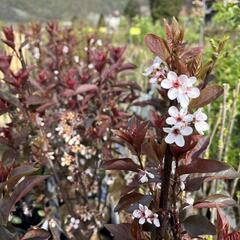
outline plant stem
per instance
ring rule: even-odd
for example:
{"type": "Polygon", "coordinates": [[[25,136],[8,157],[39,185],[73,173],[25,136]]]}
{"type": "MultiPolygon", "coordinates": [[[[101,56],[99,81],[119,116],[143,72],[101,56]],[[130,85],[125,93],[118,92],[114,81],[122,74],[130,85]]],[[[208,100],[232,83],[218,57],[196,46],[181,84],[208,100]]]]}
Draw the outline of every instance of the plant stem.
{"type": "Polygon", "coordinates": [[[161,225],[160,229],[159,234],[156,238],[158,240],[163,240],[166,232],[167,220],[167,214],[169,198],[170,179],[171,177],[172,163],[173,157],[169,145],[167,145],[166,152],[165,151],[164,168],[163,177],[161,191],[160,200],[160,204],[159,206],[163,213],[162,217],[161,218],[161,225]]]}

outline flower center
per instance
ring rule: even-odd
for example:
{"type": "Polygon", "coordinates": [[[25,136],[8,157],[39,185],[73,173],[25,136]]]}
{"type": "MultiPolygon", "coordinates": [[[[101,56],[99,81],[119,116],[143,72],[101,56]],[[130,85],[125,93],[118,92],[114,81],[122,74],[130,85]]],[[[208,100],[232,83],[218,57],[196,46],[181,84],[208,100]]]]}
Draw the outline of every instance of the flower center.
{"type": "Polygon", "coordinates": [[[178,129],[174,129],[173,132],[173,134],[178,135],[180,134],[180,130],[178,129]]]}
{"type": "Polygon", "coordinates": [[[175,82],[174,80],[173,87],[175,88],[179,88],[181,85],[179,81],[178,82],[178,78],[175,82]]]}
{"type": "Polygon", "coordinates": [[[176,120],[177,122],[181,122],[182,121],[182,117],[181,116],[177,116],[176,120]]]}

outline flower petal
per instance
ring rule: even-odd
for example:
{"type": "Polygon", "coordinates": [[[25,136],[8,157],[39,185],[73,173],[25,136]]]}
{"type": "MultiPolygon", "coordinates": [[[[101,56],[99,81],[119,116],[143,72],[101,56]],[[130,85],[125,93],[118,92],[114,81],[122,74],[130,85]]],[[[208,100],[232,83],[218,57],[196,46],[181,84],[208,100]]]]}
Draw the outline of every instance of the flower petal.
{"type": "Polygon", "coordinates": [[[152,216],[153,213],[152,212],[150,209],[148,209],[147,205],[146,208],[144,212],[146,217],[147,218],[151,216],[152,216]]]}
{"type": "Polygon", "coordinates": [[[143,217],[139,219],[139,224],[143,225],[145,222],[145,218],[143,217]]]}
{"type": "Polygon", "coordinates": [[[155,177],[154,174],[153,174],[149,172],[147,172],[148,177],[152,179],[155,177]]]}
{"type": "Polygon", "coordinates": [[[142,216],[142,212],[139,210],[137,209],[133,211],[133,214],[132,214],[134,218],[140,218],[142,216]]]}
{"type": "Polygon", "coordinates": [[[138,180],[142,183],[148,182],[148,178],[146,174],[145,174],[138,180]]]}
{"type": "Polygon", "coordinates": [[[201,122],[196,122],[194,125],[196,129],[199,133],[199,134],[204,135],[204,131],[208,130],[209,128],[209,127],[208,123],[207,123],[203,121],[201,122]]]}
{"type": "Polygon", "coordinates": [[[193,115],[191,114],[187,114],[187,115],[183,117],[183,119],[185,122],[189,122],[193,121],[193,115]]]}
{"type": "Polygon", "coordinates": [[[156,56],[153,62],[153,65],[158,64],[160,67],[160,65],[163,61],[162,60],[159,56],[156,56]]]}
{"type": "Polygon", "coordinates": [[[197,78],[193,76],[189,78],[188,79],[188,83],[189,85],[193,85],[197,80],[197,78]]]}
{"type": "Polygon", "coordinates": [[[161,83],[161,87],[165,89],[168,89],[172,87],[172,81],[168,80],[169,79],[164,79],[161,83]]]}
{"type": "Polygon", "coordinates": [[[149,82],[152,84],[157,84],[157,79],[158,81],[157,77],[154,77],[150,78],[149,82]]]}
{"type": "Polygon", "coordinates": [[[186,86],[188,85],[188,79],[187,75],[183,74],[178,77],[178,78],[181,83],[186,86]]]}
{"type": "Polygon", "coordinates": [[[178,76],[177,75],[175,72],[171,71],[169,71],[167,75],[167,78],[171,81],[172,81],[176,80],[178,76]]]}
{"type": "Polygon", "coordinates": [[[165,138],[165,142],[169,144],[171,144],[175,142],[175,135],[171,133],[169,133],[165,138]]]}
{"type": "Polygon", "coordinates": [[[144,206],[141,204],[139,204],[139,208],[143,213],[144,211],[144,206]]]}
{"type": "Polygon", "coordinates": [[[191,98],[195,98],[199,97],[200,93],[200,90],[198,88],[194,87],[192,87],[191,90],[188,90],[187,95],[191,98]]]}
{"type": "Polygon", "coordinates": [[[182,147],[185,145],[185,141],[183,136],[179,134],[179,136],[178,134],[175,138],[175,142],[177,146],[182,147]]]}
{"type": "Polygon", "coordinates": [[[175,88],[170,88],[168,92],[168,94],[167,94],[169,99],[172,100],[176,99],[178,95],[178,90],[175,88]]]}
{"type": "Polygon", "coordinates": [[[172,128],[163,128],[163,131],[167,133],[171,133],[172,132],[172,128]]]}
{"type": "Polygon", "coordinates": [[[191,127],[187,126],[185,127],[184,127],[180,129],[180,133],[184,136],[188,136],[192,134],[193,130],[191,127]]]}
{"type": "Polygon", "coordinates": [[[179,94],[177,99],[180,104],[182,108],[187,108],[189,104],[189,99],[187,95],[183,93],[179,94]]]}
{"type": "Polygon", "coordinates": [[[160,227],[160,223],[158,218],[154,218],[153,222],[156,227],[160,227]]]}
{"type": "Polygon", "coordinates": [[[177,122],[175,118],[173,117],[169,117],[166,119],[166,123],[170,125],[175,125],[177,122]]]}
{"type": "Polygon", "coordinates": [[[171,106],[168,110],[169,115],[173,117],[177,117],[179,113],[178,109],[174,106],[171,106]]]}
{"type": "Polygon", "coordinates": [[[195,120],[198,121],[206,121],[207,120],[207,116],[203,111],[202,113],[202,108],[198,109],[194,114],[195,120]]]}
{"type": "Polygon", "coordinates": [[[154,69],[153,66],[151,66],[147,68],[144,73],[141,73],[145,76],[147,76],[151,75],[154,69]]]}

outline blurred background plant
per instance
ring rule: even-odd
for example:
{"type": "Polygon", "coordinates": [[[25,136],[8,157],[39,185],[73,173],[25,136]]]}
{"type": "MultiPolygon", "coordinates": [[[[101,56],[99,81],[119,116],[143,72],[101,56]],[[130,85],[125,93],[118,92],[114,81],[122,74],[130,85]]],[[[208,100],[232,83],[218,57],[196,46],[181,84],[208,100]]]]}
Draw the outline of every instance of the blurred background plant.
{"type": "MultiPolygon", "coordinates": [[[[213,58],[218,57],[213,73],[209,76],[208,80],[224,85],[224,96],[206,108],[208,112],[210,128],[211,128],[210,145],[206,153],[207,157],[228,162],[236,169],[240,170],[239,152],[240,144],[239,138],[240,114],[239,84],[240,80],[240,35],[238,34],[240,25],[240,8],[239,1],[234,0],[212,1],[207,0],[187,1],[136,0],[108,1],[81,0],[77,4],[74,0],[68,1],[39,1],[36,6],[35,1],[28,1],[4,0],[0,11],[1,19],[1,27],[11,22],[15,30],[15,40],[20,43],[28,39],[29,43],[22,50],[24,58],[29,66],[37,66],[33,72],[33,79],[37,80],[38,88],[45,84],[49,87],[59,92],[62,87],[72,89],[75,80],[69,79],[72,75],[81,85],[87,76],[83,70],[88,68],[87,63],[80,71],[85,76],[80,76],[78,70],[74,73],[86,59],[87,38],[92,39],[92,47],[98,52],[105,54],[112,59],[111,55],[114,47],[128,45],[123,57],[126,62],[134,63],[137,67],[131,74],[120,74],[121,79],[137,83],[142,89],[140,95],[142,99],[154,98],[155,94],[150,83],[142,74],[152,61],[153,56],[144,45],[144,36],[150,32],[163,36],[165,30],[161,27],[164,18],[169,19],[175,15],[186,28],[186,38],[192,46],[199,44],[204,45],[206,53],[206,62],[213,58]],[[39,21],[59,20],[57,33],[51,36],[39,21]],[[221,39],[226,39],[224,49],[219,56],[213,56],[218,44],[221,39]],[[63,86],[54,87],[50,85],[59,75],[63,86]],[[67,61],[65,67],[55,68],[56,60],[58,67],[61,61],[67,61]],[[58,49],[52,46],[57,43],[62,46],[58,49]],[[61,57],[56,59],[57,52],[61,52],[61,57]]],[[[212,188],[216,188],[220,192],[232,189],[229,193],[240,203],[239,183],[236,179],[225,186],[215,183],[211,186],[205,184],[202,194],[204,194],[212,188]]],[[[63,102],[67,99],[60,99],[65,108],[65,112],[52,120],[53,124],[46,134],[51,133],[56,136],[55,125],[59,124],[67,113],[66,109],[71,108],[77,101],[73,95],[70,103],[63,102]]],[[[231,216],[233,220],[231,221],[232,227],[239,228],[240,223],[239,218],[240,214],[239,208],[235,208],[231,216]]],[[[20,69],[22,63],[13,56],[11,67],[15,72],[20,69]]],[[[0,44],[1,49],[12,55],[12,50],[6,49],[5,44],[0,44]]],[[[63,178],[69,176],[68,167],[64,166],[63,178]]],[[[61,151],[58,158],[58,167],[61,168],[61,151]]],[[[1,119],[5,123],[9,118],[4,114],[1,119]]],[[[90,71],[97,71],[89,61],[90,71]]],[[[96,57],[107,57],[93,54],[90,62],[96,57]]],[[[75,220],[79,217],[73,216],[72,225],[77,224],[75,220]]],[[[130,106],[121,105],[124,111],[130,106]]],[[[46,110],[55,108],[46,105],[46,110]]],[[[91,145],[88,138],[87,148],[91,145]]],[[[105,176],[100,174],[103,181],[105,176]]],[[[150,114],[144,112],[145,117],[150,114]]],[[[91,108],[93,112],[97,109],[91,108]]],[[[23,208],[21,203],[19,209],[23,208]]],[[[81,126],[73,126],[77,128],[81,126]]]]}

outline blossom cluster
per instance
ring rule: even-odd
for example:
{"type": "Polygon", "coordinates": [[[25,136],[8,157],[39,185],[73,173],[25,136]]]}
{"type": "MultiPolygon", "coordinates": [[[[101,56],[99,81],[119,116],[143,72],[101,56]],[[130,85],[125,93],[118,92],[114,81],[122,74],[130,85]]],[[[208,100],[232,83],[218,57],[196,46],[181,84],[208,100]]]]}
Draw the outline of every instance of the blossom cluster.
{"type": "Polygon", "coordinates": [[[146,221],[147,222],[151,224],[153,224],[157,227],[160,227],[160,223],[159,221],[158,214],[156,213],[154,213],[146,206],[141,205],[143,204],[139,204],[139,208],[133,211],[133,218],[139,219],[139,224],[143,225],[146,221]]]}
{"type": "Polygon", "coordinates": [[[189,136],[193,133],[193,125],[199,134],[203,135],[205,131],[209,129],[209,125],[206,121],[208,116],[203,112],[201,108],[192,114],[191,115],[188,111],[189,104],[191,99],[199,98],[200,94],[200,90],[194,86],[197,80],[194,76],[189,77],[184,74],[178,75],[174,72],[169,70],[166,75],[166,68],[161,67],[165,63],[157,56],[154,61],[152,66],[148,68],[145,74],[146,76],[150,76],[150,82],[160,82],[160,87],[167,90],[167,95],[170,100],[175,100],[180,106],[180,110],[175,106],[171,106],[168,110],[169,117],[166,119],[166,123],[171,126],[163,128],[163,131],[167,133],[167,135],[165,139],[166,143],[171,144],[175,143],[177,146],[182,147],[185,145],[185,141],[184,137],[189,136]]]}

